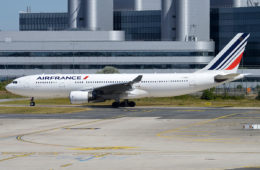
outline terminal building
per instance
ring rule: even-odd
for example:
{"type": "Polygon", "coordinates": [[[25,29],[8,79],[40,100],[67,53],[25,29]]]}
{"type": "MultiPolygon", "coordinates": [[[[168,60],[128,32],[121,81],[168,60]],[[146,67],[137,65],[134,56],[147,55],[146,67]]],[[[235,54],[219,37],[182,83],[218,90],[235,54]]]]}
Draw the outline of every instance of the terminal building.
{"type": "Polygon", "coordinates": [[[211,37],[215,42],[215,52],[218,53],[232,38],[236,33],[241,32],[246,32],[251,34],[244,55],[242,62],[240,66],[240,72],[245,73],[251,73],[244,81],[251,82],[251,87],[255,87],[259,85],[260,79],[260,17],[260,0],[211,0],[211,37]]]}
{"type": "Polygon", "coordinates": [[[95,73],[106,66],[113,66],[119,69],[119,73],[136,73],[192,72],[205,66],[224,45],[238,32],[248,32],[252,33],[243,64],[244,68],[250,68],[249,73],[259,73],[260,61],[257,50],[260,43],[259,37],[260,9],[258,5],[258,0],[190,0],[68,0],[68,11],[61,13],[33,13],[29,10],[19,14],[19,32],[0,32],[0,76],[5,77],[17,77],[25,75],[49,73],[95,73]]]}
{"type": "Polygon", "coordinates": [[[55,73],[95,73],[106,66],[113,66],[119,69],[120,73],[132,73],[137,72],[150,73],[173,72],[182,72],[202,68],[213,58],[214,54],[215,46],[214,42],[210,40],[210,27],[209,23],[210,19],[209,4],[209,0],[201,0],[194,2],[191,0],[155,0],[150,1],[136,0],[126,5],[124,0],[119,1],[107,0],[68,0],[68,12],[64,13],[36,13],[24,12],[20,13],[20,32],[0,32],[0,55],[2,58],[0,62],[1,75],[6,76],[21,76],[30,74],[55,73]],[[202,5],[205,10],[200,10],[202,5]]]}

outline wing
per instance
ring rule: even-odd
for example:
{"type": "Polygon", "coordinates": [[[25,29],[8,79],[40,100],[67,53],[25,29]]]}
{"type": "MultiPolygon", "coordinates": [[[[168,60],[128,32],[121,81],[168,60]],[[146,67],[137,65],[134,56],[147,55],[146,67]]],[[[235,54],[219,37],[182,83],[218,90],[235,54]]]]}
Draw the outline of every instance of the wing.
{"type": "Polygon", "coordinates": [[[133,84],[138,83],[141,81],[143,76],[141,75],[135,78],[135,79],[131,81],[126,83],[116,84],[109,85],[101,87],[100,87],[93,89],[93,93],[97,98],[102,100],[102,99],[106,100],[107,99],[114,99],[118,98],[126,92],[132,89],[133,88],[133,84]]]}

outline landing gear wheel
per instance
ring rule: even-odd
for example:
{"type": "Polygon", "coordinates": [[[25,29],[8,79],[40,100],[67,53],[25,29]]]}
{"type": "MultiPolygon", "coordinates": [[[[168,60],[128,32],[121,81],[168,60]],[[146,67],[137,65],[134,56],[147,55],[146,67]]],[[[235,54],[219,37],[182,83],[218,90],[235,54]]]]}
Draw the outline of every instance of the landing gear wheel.
{"type": "Polygon", "coordinates": [[[32,97],[30,102],[30,106],[33,107],[37,104],[34,102],[34,97],[32,97]]]}
{"type": "Polygon", "coordinates": [[[120,102],[120,107],[126,107],[127,105],[127,103],[125,102],[120,102]]]}
{"type": "Polygon", "coordinates": [[[136,105],[136,103],[132,101],[128,102],[130,101],[126,100],[122,102],[116,102],[118,101],[114,102],[113,102],[112,106],[113,108],[124,107],[135,107],[136,105]]]}
{"type": "Polygon", "coordinates": [[[113,102],[112,105],[113,108],[118,108],[120,106],[120,102],[113,102]]]}
{"type": "Polygon", "coordinates": [[[131,101],[129,102],[128,103],[129,107],[135,107],[136,105],[136,103],[132,101],[131,101]]]}
{"type": "Polygon", "coordinates": [[[128,100],[124,100],[123,102],[120,102],[120,107],[128,107],[129,106],[128,102],[129,104],[128,100]]]}

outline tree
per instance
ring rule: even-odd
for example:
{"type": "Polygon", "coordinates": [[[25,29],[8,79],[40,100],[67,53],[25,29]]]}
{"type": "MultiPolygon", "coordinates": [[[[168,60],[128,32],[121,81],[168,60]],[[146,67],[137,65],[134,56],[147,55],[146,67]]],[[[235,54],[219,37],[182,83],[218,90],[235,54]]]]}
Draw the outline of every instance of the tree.
{"type": "Polygon", "coordinates": [[[203,91],[203,95],[202,93],[201,99],[206,100],[211,100],[215,99],[215,97],[214,90],[216,89],[211,89],[203,91]]]}
{"type": "Polygon", "coordinates": [[[260,90],[260,85],[257,85],[256,88],[259,92],[260,90]]]}
{"type": "Polygon", "coordinates": [[[243,88],[243,86],[241,85],[237,85],[237,89],[242,90],[243,88]]]}
{"type": "Polygon", "coordinates": [[[260,91],[258,91],[258,95],[256,99],[259,100],[260,100],[260,91]]]}
{"type": "Polygon", "coordinates": [[[97,74],[114,74],[119,73],[118,69],[114,67],[110,66],[107,66],[105,67],[100,71],[97,72],[97,74]]]}

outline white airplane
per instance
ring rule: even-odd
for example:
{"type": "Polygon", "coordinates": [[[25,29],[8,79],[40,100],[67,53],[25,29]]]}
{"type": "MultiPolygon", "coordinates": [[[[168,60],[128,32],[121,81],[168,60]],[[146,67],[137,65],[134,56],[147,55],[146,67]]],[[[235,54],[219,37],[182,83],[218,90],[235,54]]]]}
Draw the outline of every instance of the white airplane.
{"type": "Polygon", "coordinates": [[[138,98],[151,97],[167,97],[183,95],[192,93],[218,86],[225,83],[241,79],[246,75],[244,74],[238,74],[237,71],[245,49],[250,34],[244,33],[240,33],[235,36],[217,56],[203,69],[193,73],[185,74],[113,74],[71,74],[37,75],[27,76],[16,79],[6,87],[8,91],[18,95],[32,97],[30,105],[35,106],[34,98],[58,98],[69,97],[72,104],[80,104],[92,102],[102,102],[108,100],[116,100],[112,105],[114,107],[125,107],[123,106],[135,107],[135,103],[129,100],[138,98]],[[125,100],[122,102],[119,100],[125,100]]]}

